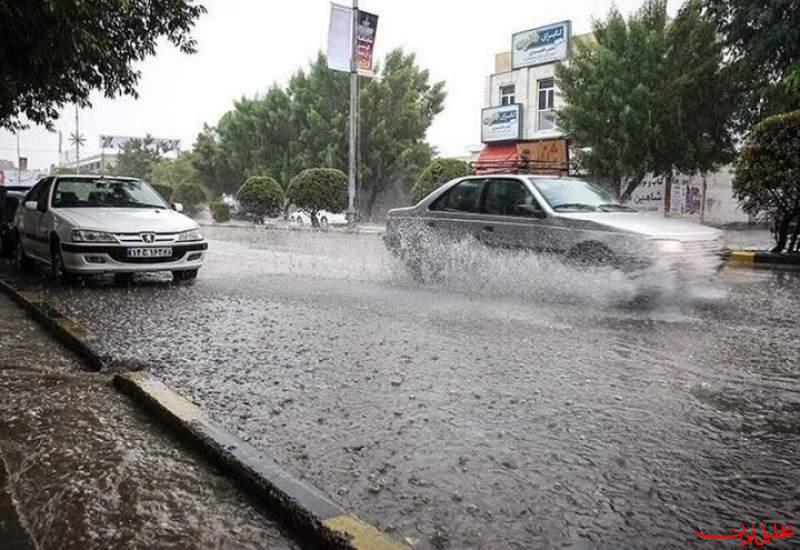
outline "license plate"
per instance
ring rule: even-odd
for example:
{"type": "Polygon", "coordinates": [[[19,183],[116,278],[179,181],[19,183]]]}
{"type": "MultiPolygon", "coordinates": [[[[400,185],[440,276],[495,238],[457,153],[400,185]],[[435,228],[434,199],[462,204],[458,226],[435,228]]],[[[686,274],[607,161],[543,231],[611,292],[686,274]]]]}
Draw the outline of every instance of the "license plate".
{"type": "Polygon", "coordinates": [[[127,257],[132,258],[151,258],[172,257],[172,247],[161,247],[159,248],[131,248],[127,249],[127,257]]]}

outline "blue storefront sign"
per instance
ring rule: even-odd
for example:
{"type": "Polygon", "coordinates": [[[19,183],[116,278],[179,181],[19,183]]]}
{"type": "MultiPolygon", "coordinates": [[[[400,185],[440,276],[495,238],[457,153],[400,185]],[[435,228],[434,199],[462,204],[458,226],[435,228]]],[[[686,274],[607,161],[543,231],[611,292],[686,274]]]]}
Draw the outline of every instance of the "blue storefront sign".
{"type": "Polygon", "coordinates": [[[569,45],[571,37],[571,21],[562,22],[512,34],[512,47],[511,52],[513,69],[550,63],[561,61],[567,58],[569,54],[569,45]]]}

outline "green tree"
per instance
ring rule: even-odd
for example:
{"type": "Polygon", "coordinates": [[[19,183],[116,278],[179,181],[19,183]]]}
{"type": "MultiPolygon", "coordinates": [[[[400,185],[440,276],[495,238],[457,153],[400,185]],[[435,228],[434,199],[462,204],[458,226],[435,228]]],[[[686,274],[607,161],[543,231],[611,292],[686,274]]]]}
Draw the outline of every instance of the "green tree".
{"type": "MultiPolygon", "coordinates": [[[[215,190],[230,189],[234,182],[253,175],[266,173],[278,179],[283,187],[287,188],[293,176],[306,169],[324,165],[346,171],[348,158],[348,132],[349,88],[347,74],[328,69],[325,56],[320,54],[307,70],[298,71],[290,80],[285,90],[273,85],[263,96],[236,101],[233,109],[222,116],[216,127],[206,127],[198,137],[193,154],[193,162],[203,181],[215,190]]],[[[442,111],[445,94],[443,83],[431,84],[428,72],[418,67],[413,56],[397,49],[388,55],[377,79],[360,79],[361,124],[359,208],[367,218],[371,215],[377,201],[393,192],[405,195],[420,172],[430,161],[433,152],[424,139],[435,115],[442,111]]]]}
{"type": "Polygon", "coordinates": [[[276,215],[280,212],[284,201],[284,194],[283,190],[276,180],[271,177],[265,176],[250,176],[236,193],[236,197],[243,212],[252,216],[262,223],[265,217],[276,215]]]}
{"type": "Polygon", "coordinates": [[[726,66],[739,97],[737,103],[739,107],[736,119],[739,130],[744,131],[767,116],[800,109],[800,4],[795,0],[702,0],[705,11],[723,37],[726,45],[726,66]]]}
{"type": "Polygon", "coordinates": [[[202,204],[206,202],[207,198],[202,188],[197,183],[182,183],[174,188],[172,195],[172,202],[179,203],[183,206],[184,211],[187,215],[192,216],[198,213],[202,204]]]}
{"type": "Polygon", "coordinates": [[[13,129],[23,127],[19,118],[23,116],[32,122],[50,127],[60,108],[69,102],[88,107],[90,92],[100,89],[107,98],[122,94],[136,96],[136,88],[140,75],[137,64],[155,52],[157,42],[164,38],[185,53],[195,53],[195,42],[189,34],[197,18],[206,11],[192,0],[128,0],[111,4],[106,0],[59,1],[45,0],[0,0],[0,73],[3,77],[3,84],[0,88],[0,128],[13,129]]]}
{"type": "Polygon", "coordinates": [[[142,139],[136,138],[128,140],[125,144],[117,158],[117,163],[111,170],[114,175],[139,178],[148,181],[152,181],[153,170],[162,160],[162,156],[158,150],[152,137],[148,136],[142,139]]]}
{"type": "Polygon", "coordinates": [[[228,204],[224,202],[220,201],[210,203],[210,208],[214,221],[218,223],[227,223],[230,219],[230,208],[228,204]]]}
{"type": "Polygon", "coordinates": [[[287,190],[287,198],[289,203],[308,211],[314,226],[318,225],[317,213],[322,210],[327,210],[333,212],[340,212],[346,209],[348,200],[347,187],[347,177],[341,170],[329,168],[305,169],[293,179],[287,190]]]}
{"type": "Polygon", "coordinates": [[[421,174],[411,190],[410,199],[413,204],[417,203],[443,184],[453,179],[470,175],[471,171],[468,163],[455,159],[437,158],[432,161],[421,174]]]}
{"type": "Polygon", "coordinates": [[[800,230],[800,110],[789,113],[769,117],[754,127],[746,140],[735,165],[734,191],[744,211],[752,215],[765,215],[773,225],[776,242],[775,252],[798,252],[800,244],[798,237],[800,230]],[[793,227],[793,233],[789,239],[793,227]]]}
{"type": "Polygon", "coordinates": [[[200,183],[200,176],[192,163],[190,153],[182,152],[174,159],[161,159],[154,165],[150,168],[150,183],[165,185],[175,187],[182,183],[200,183]]]}
{"type": "Polygon", "coordinates": [[[676,171],[689,174],[710,171],[733,157],[730,125],[733,103],[729,86],[722,69],[723,49],[712,24],[703,18],[698,0],[690,0],[682,7],[675,19],[668,24],[665,0],[646,0],[641,9],[627,20],[614,8],[605,20],[594,22],[594,41],[576,42],[569,64],[559,65],[555,71],[566,105],[558,111],[558,124],[572,139],[577,148],[578,163],[596,177],[610,181],[618,195],[626,200],[648,172],[663,177],[668,181],[676,171]]]}

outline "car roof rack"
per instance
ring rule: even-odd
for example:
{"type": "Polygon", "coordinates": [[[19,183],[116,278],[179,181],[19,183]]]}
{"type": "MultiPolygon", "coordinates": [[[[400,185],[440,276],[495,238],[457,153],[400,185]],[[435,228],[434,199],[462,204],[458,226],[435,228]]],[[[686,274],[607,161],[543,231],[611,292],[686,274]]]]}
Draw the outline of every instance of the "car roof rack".
{"type": "Polygon", "coordinates": [[[569,163],[560,161],[533,160],[521,158],[505,160],[479,160],[470,162],[469,166],[476,175],[491,174],[530,174],[553,175],[565,176],[569,175],[569,163]]]}

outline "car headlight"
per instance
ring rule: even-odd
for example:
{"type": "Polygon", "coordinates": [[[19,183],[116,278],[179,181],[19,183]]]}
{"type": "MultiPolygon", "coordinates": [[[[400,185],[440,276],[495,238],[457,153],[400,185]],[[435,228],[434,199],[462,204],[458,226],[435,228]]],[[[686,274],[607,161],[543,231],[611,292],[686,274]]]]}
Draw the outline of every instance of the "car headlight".
{"type": "Polygon", "coordinates": [[[679,253],[683,251],[683,245],[681,241],[675,240],[651,240],[650,243],[653,250],[658,253],[670,254],[679,253]]]}
{"type": "Polygon", "coordinates": [[[113,234],[107,232],[88,230],[73,230],[71,236],[73,242],[105,242],[103,243],[112,242],[117,242],[117,241],[113,234]]]}
{"type": "Polygon", "coordinates": [[[186,231],[179,234],[178,241],[198,241],[203,239],[202,235],[199,229],[195,229],[186,231]]]}

